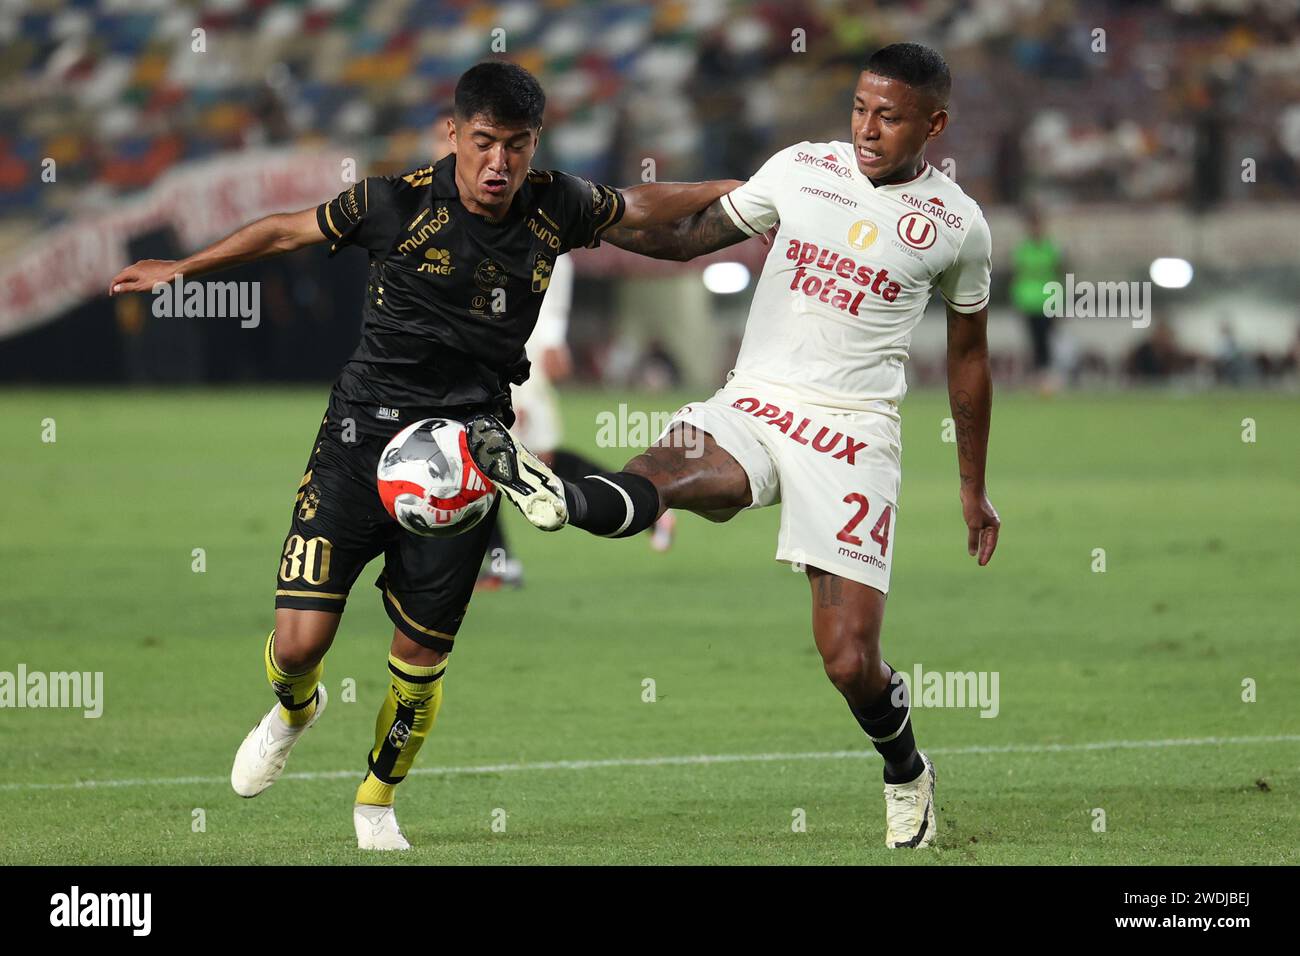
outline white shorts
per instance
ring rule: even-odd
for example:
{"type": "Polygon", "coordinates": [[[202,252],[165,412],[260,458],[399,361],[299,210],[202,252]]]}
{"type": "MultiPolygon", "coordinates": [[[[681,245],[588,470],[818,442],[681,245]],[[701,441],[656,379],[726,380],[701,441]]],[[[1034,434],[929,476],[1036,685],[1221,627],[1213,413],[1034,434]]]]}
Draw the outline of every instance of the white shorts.
{"type": "Polygon", "coordinates": [[[783,503],[776,558],[800,567],[812,566],[887,592],[893,553],[893,534],[901,476],[901,431],[896,402],[879,401],[877,411],[836,413],[804,406],[787,398],[765,398],[761,391],[727,386],[706,401],[688,404],[676,412],[671,422],[686,422],[710,434],[747,472],[753,500],[750,509],[783,503]]]}
{"type": "Polygon", "coordinates": [[[523,384],[512,389],[512,404],[516,414],[516,422],[512,429],[524,446],[534,453],[546,453],[556,450],[560,446],[562,435],[561,421],[555,390],[547,377],[535,371],[523,384]]]}

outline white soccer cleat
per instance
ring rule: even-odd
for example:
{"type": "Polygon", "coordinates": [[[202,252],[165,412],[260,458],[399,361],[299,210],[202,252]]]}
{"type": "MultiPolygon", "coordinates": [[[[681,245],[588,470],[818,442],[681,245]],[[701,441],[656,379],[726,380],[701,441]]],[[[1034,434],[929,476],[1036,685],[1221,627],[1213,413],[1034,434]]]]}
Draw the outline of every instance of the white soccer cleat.
{"type": "Polygon", "coordinates": [[[231,773],[231,786],[237,794],[246,798],[254,797],[270,787],[282,773],[290,751],[306,730],[313,726],[323,713],[327,703],[327,694],[323,684],[318,684],[316,709],[310,720],[301,727],[288,727],[279,716],[278,702],[247,735],[237,751],[231,773]]]}
{"type": "Polygon", "coordinates": [[[934,810],[934,799],[936,775],[932,763],[925,754],[921,753],[924,769],[915,781],[899,784],[886,784],[884,790],[886,805],[887,825],[886,846],[890,848],[919,848],[929,846],[937,831],[934,810]]]}
{"type": "Polygon", "coordinates": [[[402,833],[398,825],[393,806],[354,804],[354,825],[359,849],[368,850],[410,850],[411,846],[402,833]]]}
{"type": "Polygon", "coordinates": [[[566,523],[568,515],[562,484],[550,469],[527,450],[499,420],[489,415],[479,415],[466,422],[467,444],[475,463],[534,526],[545,531],[559,530],[566,523]]]}

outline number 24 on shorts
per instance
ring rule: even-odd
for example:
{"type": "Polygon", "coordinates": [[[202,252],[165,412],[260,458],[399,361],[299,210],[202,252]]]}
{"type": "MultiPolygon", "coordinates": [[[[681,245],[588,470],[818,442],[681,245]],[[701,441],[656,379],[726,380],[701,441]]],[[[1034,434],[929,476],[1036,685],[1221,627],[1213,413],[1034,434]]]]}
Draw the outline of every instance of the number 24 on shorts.
{"type": "MultiPolygon", "coordinates": [[[[868,516],[870,508],[869,502],[865,495],[854,492],[846,495],[843,500],[845,504],[855,505],[855,512],[836,536],[838,540],[854,546],[861,547],[864,540],[853,532],[868,516]]],[[[880,546],[880,556],[884,558],[888,547],[892,506],[886,506],[870,532],[869,537],[880,546]]]]}

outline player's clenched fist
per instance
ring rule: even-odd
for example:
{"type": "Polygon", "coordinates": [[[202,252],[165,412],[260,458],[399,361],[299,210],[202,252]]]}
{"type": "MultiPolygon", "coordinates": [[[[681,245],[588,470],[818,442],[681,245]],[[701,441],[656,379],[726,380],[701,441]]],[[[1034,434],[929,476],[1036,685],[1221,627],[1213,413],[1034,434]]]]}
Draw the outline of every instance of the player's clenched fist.
{"type": "Polygon", "coordinates": [[[996,510],[990,502],[986,493],[974,493],[963,489],[961,493],[963,516],[968,529],[968,553],[972,556],[978,555],[978,565],[983,566],[989,562],[996,548],[1000,525],[1000,519],[996,510]]]}
{"type": "Polygon", "coordinates": [[[152,291],[156,284],[169,282],[174,278],[176,261],[172,260],[145,259],[137,262],[121,270],[111,281],[109,287],[109,296],[127,292],[152,291]]]}

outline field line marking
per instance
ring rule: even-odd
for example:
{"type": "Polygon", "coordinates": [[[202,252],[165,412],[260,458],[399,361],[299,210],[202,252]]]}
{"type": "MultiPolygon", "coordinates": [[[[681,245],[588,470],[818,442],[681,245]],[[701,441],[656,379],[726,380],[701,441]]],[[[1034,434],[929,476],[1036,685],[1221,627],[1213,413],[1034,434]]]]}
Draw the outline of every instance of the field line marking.
{"type": "MultiPolygon", "coordinates": [[[[472,766],[452,766],[413,768],[408,775],[435,776],[468,775],[532,771],[604,769],[609,768],[702,765],[732,763],[756,763],[873,758],[878,756],[873,750],[851,750],[779,753],[713,754],[507,763],[472,766]]],[[[987,745],[926,749],[926,753],[938,756],[1088,752],[1110,750],[1300,742],[1300,734],[1290,735],[1213,737],[1107,741],[1070,744],[1021,744],[987,745]]],[[[228,783],[226,776],[191,776],[187,777],[96,780],[60,783],[0,783],[0,791],[65,790],[176,785],[206,785],[228,783]]],[[[360,777],[359,769],[332,771],[284,773],[281,780],[327,780],[360,777]]]]}

